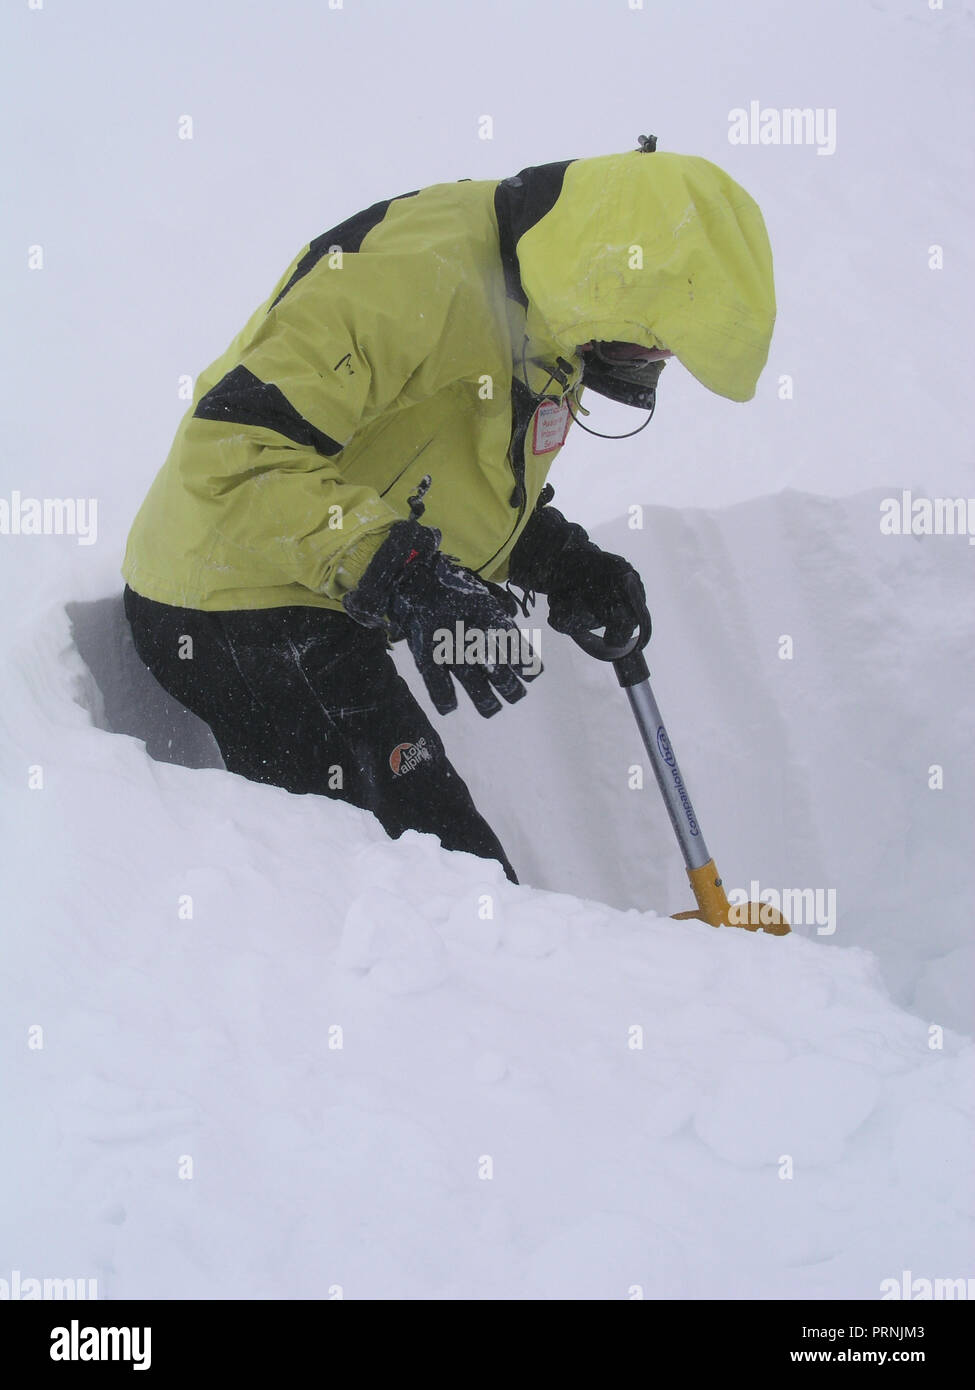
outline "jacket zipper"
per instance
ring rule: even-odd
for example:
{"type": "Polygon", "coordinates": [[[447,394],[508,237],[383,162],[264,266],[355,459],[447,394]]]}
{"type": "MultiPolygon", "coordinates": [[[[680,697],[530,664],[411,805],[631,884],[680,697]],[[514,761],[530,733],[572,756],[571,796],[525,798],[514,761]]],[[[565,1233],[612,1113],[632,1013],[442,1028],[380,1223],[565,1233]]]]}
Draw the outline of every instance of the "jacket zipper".
{"type": "Polygon", "coordinates": [[[379,494],[380,498],[385,497],[420,457],[433,441],[433,435],[420,448],[416,453],[403,467],[400,471],[387,486],[379,494]]]}
{"type": "Polygon", "coordinates": [[[543,397],[535,397],[524,384],[516,378],[512,381],[513,407],[515,414],[515,426],[510,443],[508,457],[515,483],[509,503],[518,507],[516,518],[506,539],[498,548],[475,572],[479,574],[492,564],[499,554],[507,547],[522,521],[527,505],[525,445],[528,427],[543,397]],[[519,395],[523,391],[527,401],[519,395]]]}

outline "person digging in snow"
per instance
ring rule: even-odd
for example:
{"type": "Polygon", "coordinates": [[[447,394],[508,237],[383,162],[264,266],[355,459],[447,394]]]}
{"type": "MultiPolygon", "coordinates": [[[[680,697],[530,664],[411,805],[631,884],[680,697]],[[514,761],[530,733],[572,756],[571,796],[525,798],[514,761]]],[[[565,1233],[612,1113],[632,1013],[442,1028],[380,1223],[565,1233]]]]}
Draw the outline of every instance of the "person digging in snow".
{"type": "Polygon", "coordinates": [[[603,552],[553,506],[546,477],[578,412],[583,388],[653,412],[657,379],[667,357],[676,357],[705,387],[733,401],[751,400],[767,356],[775,313],[771,253],[761,213],[747,192],[703,158],[654,151],[652,137],[637,152],[544,164],[503,180],[440,184],[375,204],[308,243],[221,358],[201,374],[171,449],[132,526],[123,566],[125,607],[138,655],[166,690],[210,725],[229,771],[296,792],[338,797],[373,812],[393,838],[410,828],[435,834],[445,847],[499,860],[515,882],[513,867],[445,753],[440,736],[393,666],[388,643],[404,638],[440,715],[456,708],[455,680],[485,717],[522,698],[540,668],[522,641],[446,645],[443,633],[517,634],[512,587],[547,596],[550,626],[568,635],[605,626],[606,641],[620,644],[648,617],[644,590],[625,558],[603,552]]]}

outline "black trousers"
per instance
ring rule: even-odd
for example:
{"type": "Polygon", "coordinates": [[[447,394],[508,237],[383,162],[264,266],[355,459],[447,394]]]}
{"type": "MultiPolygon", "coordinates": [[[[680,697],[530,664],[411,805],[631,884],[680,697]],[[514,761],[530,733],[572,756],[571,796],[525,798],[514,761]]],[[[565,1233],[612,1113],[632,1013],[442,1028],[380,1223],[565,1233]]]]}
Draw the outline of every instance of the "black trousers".
{"type": "Polygon", "coordinates": [[[499,860],[511,881],[518,881],[497,837],[475,808],[467,787],[446,756],[440,737],[396,670],[381,630],[365,628],[339,612],[305,606],[214,612],[172,607],[148,599],[125,587],[124,603],[138,655],[166,691],[210,725],[229,771],[297,793],[311,793],[341,799],[373,812],[393,839],[409,828],[437,835],[444,847],[499,860]]]}

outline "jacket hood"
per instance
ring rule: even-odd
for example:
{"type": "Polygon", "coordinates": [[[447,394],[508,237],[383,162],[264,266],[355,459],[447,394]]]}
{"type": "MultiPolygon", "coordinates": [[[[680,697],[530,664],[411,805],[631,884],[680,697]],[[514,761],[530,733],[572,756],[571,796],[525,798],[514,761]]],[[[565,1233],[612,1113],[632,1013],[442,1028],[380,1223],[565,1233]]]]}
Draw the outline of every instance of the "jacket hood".
{"type": "Polygon", "coordinates": [[[752,399],[768,353],[776,312],[771,251],[762,214],[753,199],[721,169],[703,158],[659,152],[602,156],[524,171],[519,180],[557,167],[562,187],[546,212],[517,237],[515,248],[531,338],[552,344],[567,358],[589,340],[614,340],[669,348],[692,375],[711,391],[738,403],[752,399]]]}

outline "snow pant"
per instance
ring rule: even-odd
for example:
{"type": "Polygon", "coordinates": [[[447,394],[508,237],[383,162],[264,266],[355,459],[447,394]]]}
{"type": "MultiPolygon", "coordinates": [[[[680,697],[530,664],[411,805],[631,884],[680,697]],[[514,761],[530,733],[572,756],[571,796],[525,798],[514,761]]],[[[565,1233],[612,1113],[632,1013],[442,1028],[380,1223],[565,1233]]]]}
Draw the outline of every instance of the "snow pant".
{"type": "Polygon", "coordinates": [[[445,848],[499,860],[511,881],[518,881],[497,837],[475,807],[465,783],[448,760],[440,737],[396,670],[382,630],[366,628],[337,611],[301,606],[215,612],[171,607],[148,599],[125,587],[124,604],[138,656],[165,690],[210,726],[229,771],[297,793],[311,793],[341,799],[373,812],[393,839],[407,829],[435,834],[445,848]]]}

